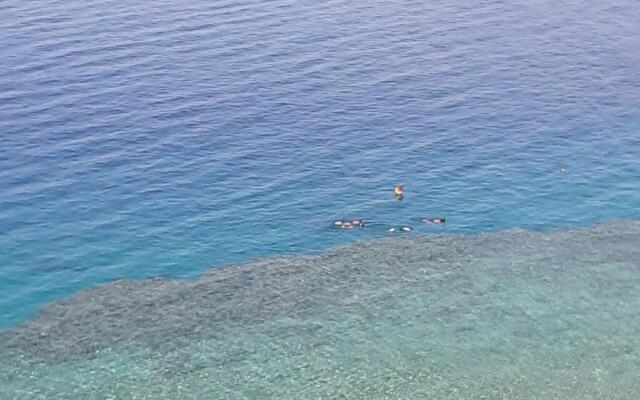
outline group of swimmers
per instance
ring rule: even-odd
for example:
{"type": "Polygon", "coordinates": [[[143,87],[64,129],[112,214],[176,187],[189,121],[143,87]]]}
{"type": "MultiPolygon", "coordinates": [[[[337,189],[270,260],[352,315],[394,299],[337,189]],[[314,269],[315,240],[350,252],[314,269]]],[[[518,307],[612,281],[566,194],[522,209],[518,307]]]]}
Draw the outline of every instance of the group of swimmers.
{"type": "MultiPolygon", "coordinates": [[[[356,219],[354,220],[338,220],[334,221],[334,226],[341,229],[351,229],[362,228],[366,225],[364,219],[356,219]]],[[[403,200],[405,194],[405,190],[403,186],[399,185],[394,187],[394,195],[397,201],[403,200]]],[[[444,215],[443,217],[424,219],[421,221],[426,224],[436,224],[438,225],[445,224],[446,221],[444,215]]],[[[405,232],[409,232],[414,229],[410,226],[404,225],[406,226],[392,227],[387,229],[389,233],[405,232]]]]}

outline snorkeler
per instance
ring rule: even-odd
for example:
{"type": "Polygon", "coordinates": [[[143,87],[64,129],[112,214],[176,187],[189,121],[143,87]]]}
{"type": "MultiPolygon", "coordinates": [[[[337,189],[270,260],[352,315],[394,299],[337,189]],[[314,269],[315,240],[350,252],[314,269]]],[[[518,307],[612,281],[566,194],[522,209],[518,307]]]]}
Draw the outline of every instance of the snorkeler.
{"type": "Polygon", "coordinates": [[[401,185],[399,185],[394,187],[394,193],[396,200],[400,201],[401,200],[404,198],[405,190],[403,186],[401,185]]]}
{"type": "Polygon", "coordinates": [[[424,219],[422,222],[426,224],[445,224],[446,220],[445,221],[445,217],[440,217],[438,218],[428,219],[424,219]]]}
{"type": "Polygon", "coordinates": [[[352,221],[348,221],[338,220],[334,221],[334,226],[338,227],[342,229],[349,229],[360,228],[364,227],[365,221],[364,223],[364,219],[357,219],[352,221]]]}
{"type": "Polygon", "coordinates": [[[412,228],[409,226],[403,226],[401,227],[392,227],[388,229],[388,232],[394,234],[392,233],[401,232],[408,232],[412,231],[412,228]]]}

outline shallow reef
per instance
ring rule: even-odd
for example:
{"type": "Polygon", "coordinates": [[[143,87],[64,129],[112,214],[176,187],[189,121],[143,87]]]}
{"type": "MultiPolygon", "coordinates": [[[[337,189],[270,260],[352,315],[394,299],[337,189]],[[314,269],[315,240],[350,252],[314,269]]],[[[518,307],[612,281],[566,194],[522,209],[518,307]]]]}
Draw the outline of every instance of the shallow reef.
{"type": "Polygon", "coordinates": [[[589,228],[540,232],[513,230],[481,235],[421,235],[360,242],[331,250],[321,255],[276,257],[241,265],[216,268],[194,280],[169,280],[119,281],[85,290],[68,299],[48,305],[36,318],[0,332],[0,399],[154,399],[201,398],[224,399],[308,399],[331,398],[403,399],[429,398],[448,399],[636,399],[640,394],[640,289],[640,221],[612,221],[589,228]]]}

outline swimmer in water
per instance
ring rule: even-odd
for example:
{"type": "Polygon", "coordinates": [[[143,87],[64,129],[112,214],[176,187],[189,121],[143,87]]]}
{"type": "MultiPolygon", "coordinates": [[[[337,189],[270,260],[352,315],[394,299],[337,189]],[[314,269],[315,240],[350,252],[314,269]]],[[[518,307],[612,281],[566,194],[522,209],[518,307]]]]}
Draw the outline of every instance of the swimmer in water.
{"type": "Polygon", "coordinates": [[[412,228],[409,226],[404,226],[400,227],[392,227],[388,229],[388,232],[393,234],[397,232],[408,232],[412,231],[412,228]]]}
{"type": "Polygon", "coordinates": [[[394,193],[396,200],[400,201],[401,200],[404,198],[405,190],[403,186],[401,185],[399,185],[394,187],[394,193]]]}
{"type": "Polygon", "coordinates": [[[364,227],[365,221],[364,223],[364,219],[357,219],[352,221],[348,221],[338,220],[334,221],[334,226],[338,227],[342,229],[349,229],[360,228],[364,227]]]}
{"type": "Polygon", "coordinates": [[[353,229],[355,227],[352,223],[347,221],[348,222],[343,222],[341,226],[342,229],[353,229]]]}
{"type": "Polygon", "coordinates": [[[422,222],[426,224],[445,224],[446,220],[445,221],[445,217],[440,217],[438,218],[428,219],[424,219],[422,222]]]}

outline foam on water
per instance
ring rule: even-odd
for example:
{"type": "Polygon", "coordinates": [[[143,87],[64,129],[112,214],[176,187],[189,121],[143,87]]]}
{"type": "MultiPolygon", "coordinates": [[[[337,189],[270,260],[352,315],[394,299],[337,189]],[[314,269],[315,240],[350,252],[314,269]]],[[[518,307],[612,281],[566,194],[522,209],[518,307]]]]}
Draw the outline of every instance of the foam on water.
{"type": "Polygon", "coordinates": [[[35,319],[0,333],[0,397],[15,399],[119,398],[152,399],[199,398],[226,399],[307,399],[330,398],[405,399],[428,398],[449,399],[635,399],[639,397],[640,331],[640,221],[615,221],[587,229],[559,230],[546,233],[518,230],[469,236],[425,235],[360,242],[316,256],[281,257],[212,270],[194,280],[119,281],[81,292],[69,299],[49,305],[35,319]]]}

